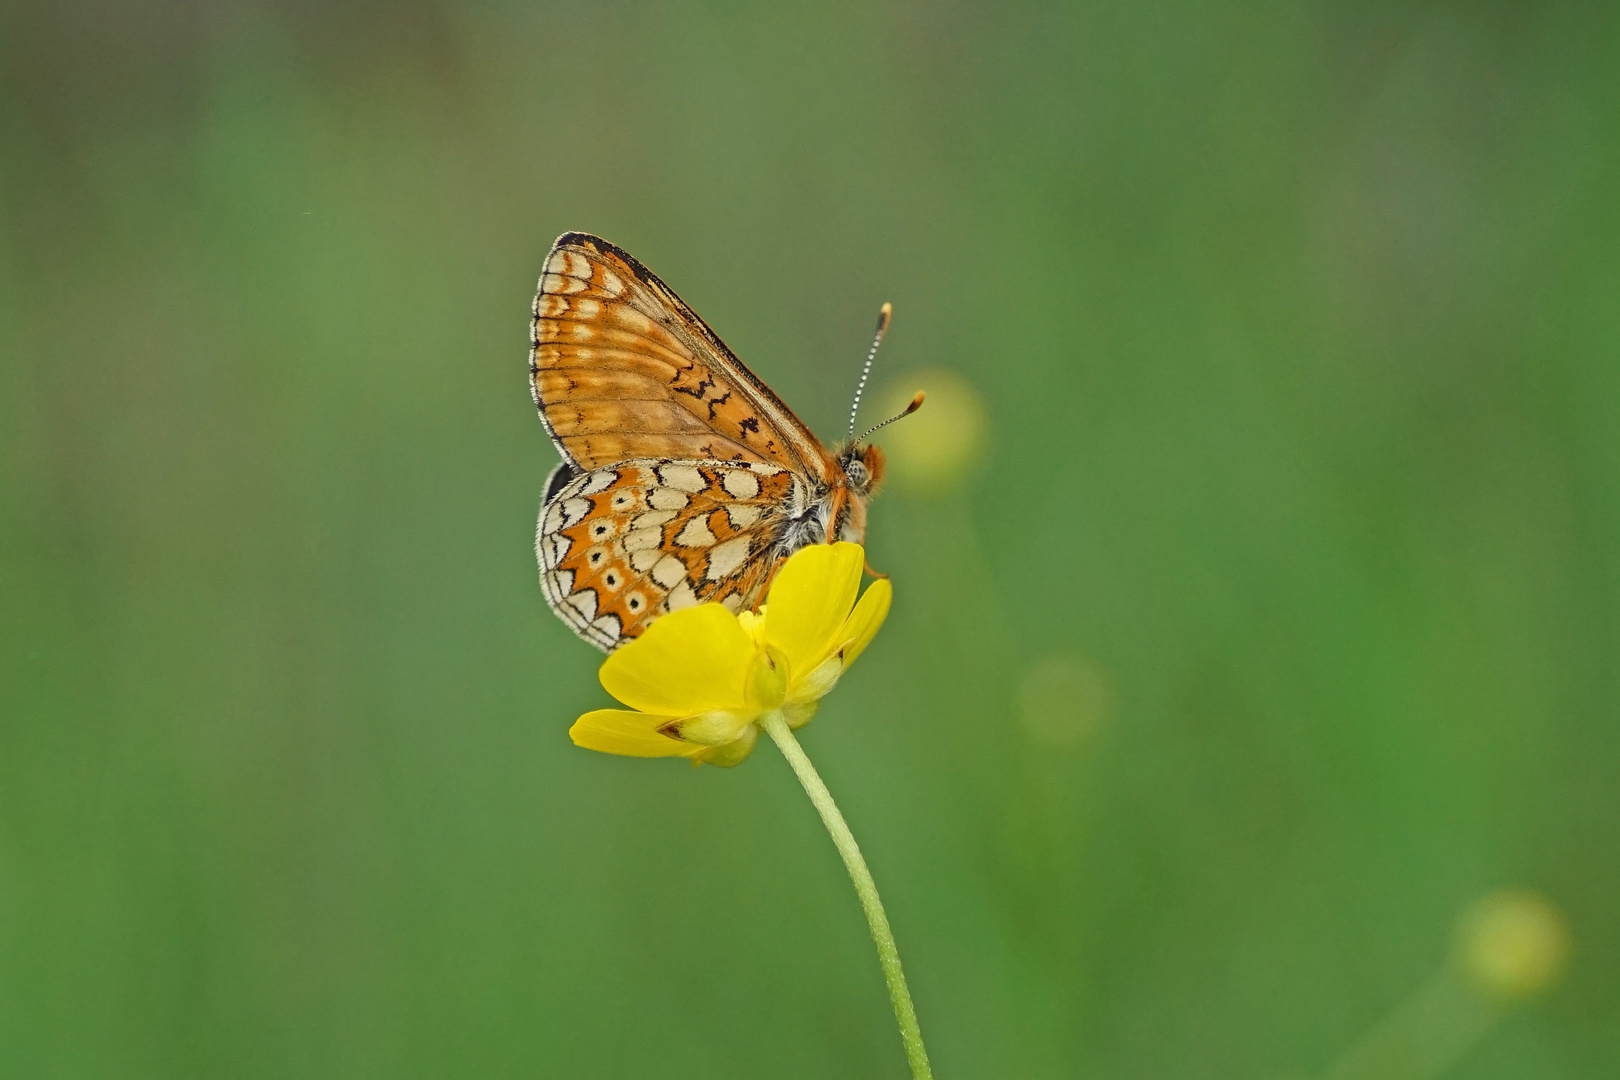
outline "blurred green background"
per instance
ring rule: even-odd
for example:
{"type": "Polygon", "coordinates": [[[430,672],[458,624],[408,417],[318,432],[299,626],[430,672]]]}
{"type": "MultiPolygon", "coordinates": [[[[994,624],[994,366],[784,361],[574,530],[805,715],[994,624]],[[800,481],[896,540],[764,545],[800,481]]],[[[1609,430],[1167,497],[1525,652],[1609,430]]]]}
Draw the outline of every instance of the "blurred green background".
{"type": "Polygon", "coordinates": [[[891,623],[804,735],[883,885],[940,1078],[1318,1077],[1446,970],[1460,913],[1498,887],[1534,889],[1564,913],[1574,946],[1565,979],[1463,1042],[1448,1077],[1613,1077],[1620,1067],[1620,20],[1609,4],[1097,1],[1058,5],[271,2],[7,3],[0,17],[0,1074],[18,1077],[902,1077],[906,1066],[853,892],[808,802],[771,746],[732,772],[596,756],[569,745],[567,724],[608,700],[594,679],[599,658],[545,609],[530,546],[540,487],[554,460],[525,389],[528,305],[547,245],[565,228],[600,232],[665,276],[824,438],[838,437],[878,303],[898,312],[875,379],[889,397],[939,382],[985,424],[970,464],[890,488],[873,507],[869,553],[898,589],[891,623]]]}

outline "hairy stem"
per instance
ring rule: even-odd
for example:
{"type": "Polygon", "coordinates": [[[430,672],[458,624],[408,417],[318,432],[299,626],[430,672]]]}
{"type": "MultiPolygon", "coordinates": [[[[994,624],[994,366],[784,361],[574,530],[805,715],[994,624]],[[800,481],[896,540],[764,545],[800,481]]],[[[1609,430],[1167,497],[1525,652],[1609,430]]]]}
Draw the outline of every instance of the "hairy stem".
{"type": "Polygon", "coordinates": [[[932,1074],[893,935],[874,881],[857,844],[829,791],[796,739],[780,712],[772,711],[758,721],[784,754],[821,817],[850,875],[869,925],[914,1080],[932,1080],[932,1074]]]}

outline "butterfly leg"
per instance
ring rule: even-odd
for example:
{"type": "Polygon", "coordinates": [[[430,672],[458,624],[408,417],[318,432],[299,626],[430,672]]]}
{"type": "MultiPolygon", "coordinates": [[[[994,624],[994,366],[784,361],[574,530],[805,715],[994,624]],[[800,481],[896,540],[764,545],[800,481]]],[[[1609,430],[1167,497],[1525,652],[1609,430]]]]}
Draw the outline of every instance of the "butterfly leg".
{"type": "Polygon", "coordinates": [[[888,580],[890,575],[874,570],[867,561],[863,559],[863,564],[866,574],[875,579],[884,580],[888,580]]]}
{"type": "Polygon", "coordinates": [[[764,583],[757,594],[759,598],[755,603],[753,609],[757,611],[759,604],[763,602],[768,593],[776,575],[786,563],[786,557],[778,557],[771,566],[768,572],[764,583]]]}

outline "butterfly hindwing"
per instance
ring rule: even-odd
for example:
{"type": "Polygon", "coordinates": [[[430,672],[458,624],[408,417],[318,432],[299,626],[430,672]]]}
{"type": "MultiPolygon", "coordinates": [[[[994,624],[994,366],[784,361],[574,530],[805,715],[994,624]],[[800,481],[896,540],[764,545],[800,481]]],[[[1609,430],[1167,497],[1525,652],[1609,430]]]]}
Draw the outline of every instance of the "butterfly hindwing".
{"type": "Polygon", "coordinates": [[[565,458],[586,471],[637,458],[773,463],[821,481],[835,465],[818,440],[675,293],[632,256],[598,237],[569,232],[558,239],[547,259],[533,307],[531,389],[545,426],[565,458]]]}
{"type": "Polygon", "coordinates": [[[658,615],[702,602],[720,602],[735,612],[755,607],[781,554],[778,542],[786,516],[805,503],[804,483],[789,470],[769,463],[645,458],[583,472],[560,487],[542,508],[536,542],[543,591],[550,606],[578,635],[607,651],[636,636],[658,615]]]}

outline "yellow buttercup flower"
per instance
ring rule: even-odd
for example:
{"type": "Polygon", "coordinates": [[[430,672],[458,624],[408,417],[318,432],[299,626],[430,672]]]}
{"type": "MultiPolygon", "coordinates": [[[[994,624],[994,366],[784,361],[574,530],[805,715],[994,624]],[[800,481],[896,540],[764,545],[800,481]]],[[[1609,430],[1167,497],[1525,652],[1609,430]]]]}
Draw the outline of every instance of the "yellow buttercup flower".
{"type": "Polygon", "coordinates": [[[585,713],[569,731],[578,746],[609,753],[643,757],[687,757],[695,763],[735,766],[753,751],[763,715],[778,711],[791,729],[812,719],[819,703],[876,634],[888,612],[892,594],[888,580],[877,580],[857,599],[864,560],[863,548],[853,543],[808,546],[791,556],[776,577],[759,612],[734,614],[718,604],[704,604],[671,613],[656,620],[644,634],[612,653],[600,668],[600,682],[628,710],[606,709],[585,713]]]}
{"type": "Polygon", "coordinates": [[[891,929],[869,869],[835,802],[792,732],[812,719],[820,701],[871,641],[887,616],[892,594],[888,580],[878,580],[857,599],[864,560],[863,548],[851,543],[805,547],[790,557],[777,575],[759,612],[734,614],[719,604],[703,604],[661,616],[640,636],[609,656],[598,673],[603,686],[629,709],[596,710],[579,717],[569,734],[580,747],[632,757],[685,757],[696,763],[735,766],[751,753],[762,730],[777,744],[815,806],[850,874],[872,934],[914,1080],[933,1080],[930,1065],[891,929]]]}

